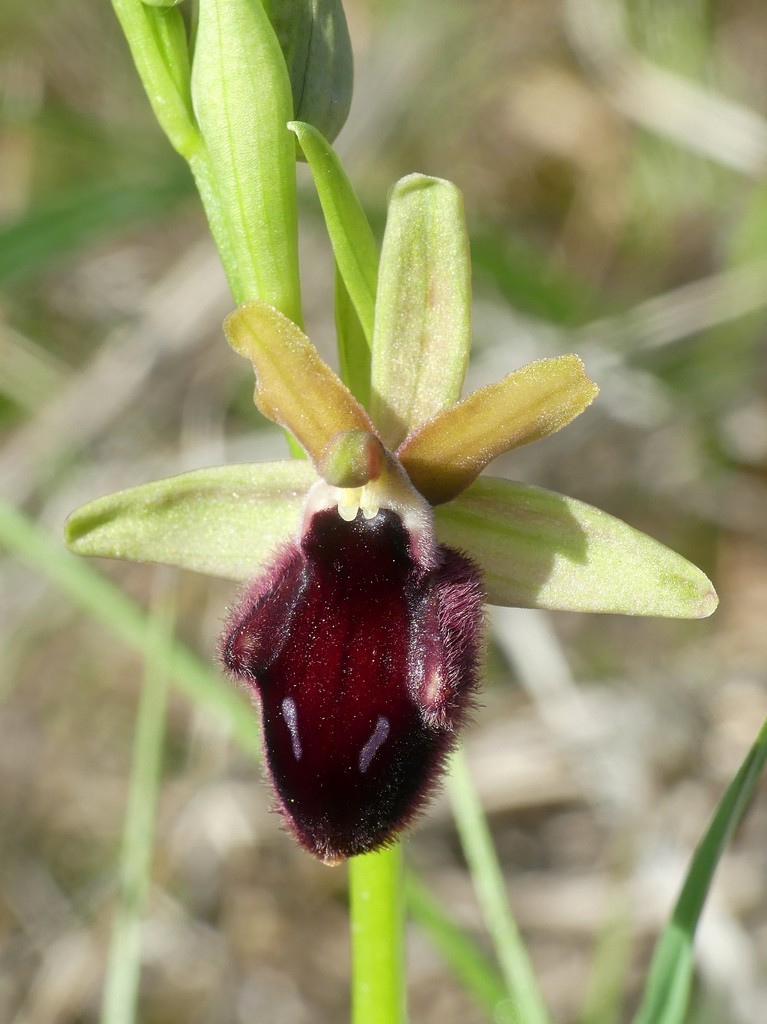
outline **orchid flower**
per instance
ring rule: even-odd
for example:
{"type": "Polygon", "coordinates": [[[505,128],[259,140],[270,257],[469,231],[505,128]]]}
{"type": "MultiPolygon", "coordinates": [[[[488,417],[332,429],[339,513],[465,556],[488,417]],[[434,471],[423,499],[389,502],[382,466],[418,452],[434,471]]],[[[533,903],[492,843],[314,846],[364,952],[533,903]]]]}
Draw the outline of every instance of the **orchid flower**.
{"type": "Polygon", "coordinates": [[[293,321],[265,301],[248,301],[228,317],[224,329],[231,346],[254,365],[256,407],[295,437],[309,458],[204,469],[104,497],[81,508],[68,519],[67,542],[77,553],[165,563],[246,583],[221,638],[220,653],[225,669],[251,693],[260,712],[267,767],[286,826],[305,848],[330,864],[391,842],[425,804],[476,698],[482,642],[482,604],[694,618],[711,614],[718,600],[706,576],[678,554],[599,509],[537,487],[480,474],[495,457],[558,431],[587,408],[599,391],[575,354],[536,361],[460,399],[469,352],[469,258],[458,189],[446,182],[414,175],[399,182],[393,193],[378,279],[369,374],[355,397],[293,321]]]}

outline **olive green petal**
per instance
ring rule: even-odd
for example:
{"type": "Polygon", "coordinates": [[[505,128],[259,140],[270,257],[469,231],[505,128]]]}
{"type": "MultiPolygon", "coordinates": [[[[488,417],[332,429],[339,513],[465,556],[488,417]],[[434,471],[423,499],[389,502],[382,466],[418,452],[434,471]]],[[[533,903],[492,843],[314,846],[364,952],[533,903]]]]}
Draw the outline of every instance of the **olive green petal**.
{"type": "Polygon", "coordinates": [[[166,564],[214,576],[244,581],[255,576],[277,548],[296,534],[306,493],[317,477],[307,461],[288,461],[235,465],[199,470],[107,495],[76,510],[66,521],[65,536],[68,547],[77,554],[166,564]]]}
{"type": "Polygon", "coordinates": [[[500,605],[603,613],[690,618],[704,618],[714,611],[719,601],[711,582],[697,567],[659,542],[602,511],[576,500],[543,489],[487,476],[479,480],[454,501],[435,510],[438,541],[467,553],[483,571],[488,603],[500,605]]]}
{"type": "Polygon", "coordinates": [[[459,399],[468,362],[470,343],[471,274],[468,238],[460,189],[448,181],[413,174],[397,182],[391,193],[379,268],[372,351],[371,382],[371,414],[387,447],[394,450],[408,434],[459,399]]]}
{"type": "Polygon", "coordinates": [[[535,441],[559,430],[586,409],[600,390],[586,375],[582,361],[573,354],[532,362],[492,384],[479,389],[460,402],[436,416],[407,438],[397,452],[414,485],[433,505],[449,501],[471,484],[490,461],[508,451],[535,441]]]}
{"type": "Polygon", "coordinates": [[[230,346],[253,364],[256,375],[254,399],[260,411],[268,418],[291,431],[315,464],[319,465],[329,441],[340,431],[357,430],[375,433],[374,427],[363,408],[330,367],[322,360],[311,342],[295,324],[277,310],[263,302],[253,301],[240,307],[225,320],[224,329],[230,346]]]}

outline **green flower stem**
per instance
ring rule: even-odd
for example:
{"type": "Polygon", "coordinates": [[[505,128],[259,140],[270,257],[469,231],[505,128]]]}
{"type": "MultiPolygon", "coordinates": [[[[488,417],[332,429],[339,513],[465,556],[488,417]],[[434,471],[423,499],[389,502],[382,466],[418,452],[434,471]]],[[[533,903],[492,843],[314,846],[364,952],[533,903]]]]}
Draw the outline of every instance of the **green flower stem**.
{"type": "Polygon", "coordinates": [[[140,0],[111,0],[126,38],[138,73],[157,121],[173,146],[189,163],[230,288],[237,304],[249,297],[241,283],[233,241],[223,211],[210,162],[192,109],[189,60],[185,39],[183,23],[180,11],[176,9],[162,10],[149,7],[140,0]],[[174,46],[163,45],[170,35],[174,46]],[[170,26],[176,26],[172,33],[167,32],[170,26]],[[168,54],[176,58],[169,62],[168,54]]]}
{"type": "Polygon", "coordinates": [[[484,921],[492,939],[496,954],[517,1019],[524,1024],[552,1024],[532,969],[526,949],[510,910],[504,880],[493,844],[492,837],[473,784],[466,755],[462,746],[453,755],[448,785],[454,816],[484,921]]]}
{"type": "Polygon", "coordinates": [[[339,268],[336,263],[334,278],[334,299],[335,321],[341,378],[355,397],[364,407],[368,409],[370,397],[370,352],[359,317],[353,304],[339,268]]]}
{"type": "Polygon", "coordinates": [[[174,148],[188,160],[199,148],[201,141],[192,110],[189,82],[190,75],[189,61],[183,17],[177,8],[159,9],[148,6],[139,0],[112,0],[112,5],[125,35],[137,70],[156,118],[174,148]]]}
{"type": "Polygon", "coordinates": [[[151,882],[151,867],[154,832],[154,817],[162,767],[168,685],[167,660],[163,655],[172,638],[174,616],[170,602],[160,602],[151,620],[145,667],[145,676],[140,698],[135,732],[130,786],[125,821],[120,870],[119,900],[113,927],[101,1015],[102,1024],[131,1024],[135,1021],[140,973],[142,920],[151,882]]]}
{"type": "Polygon", "coordinates": [[[403,856],[401,844],[380,851],[355,857],[349,861],[350,916],[352,951],[352,1005],[351,1024],[404,1024],[407,1018],[405,978],[403,856]]]}
{"type": "Polygon", "coordinates": [[[290,84],[278,43],[261,4],[230,0],[224,9],[219,0],[206,0],[200,12],[193,75],[184,20],[179,9],[148,6],[140,0],[111,0],[155,116],[172,145],[189,163],[233,296],[238,304],[255,297],[271,303],[300,325],[302,320],[298,266],[294,142],[286,126],[292,115],[290,84]]]}

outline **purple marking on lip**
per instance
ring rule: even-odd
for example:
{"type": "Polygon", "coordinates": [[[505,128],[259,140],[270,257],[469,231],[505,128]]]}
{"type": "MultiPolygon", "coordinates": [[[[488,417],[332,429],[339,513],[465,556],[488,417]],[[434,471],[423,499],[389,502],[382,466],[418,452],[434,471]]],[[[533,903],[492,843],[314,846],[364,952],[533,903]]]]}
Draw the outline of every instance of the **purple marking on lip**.
{"type": "Polygon", "coordinates": [[[281,810],[291,831],[307,849],[329,862],[382,846],[416,814],[433,788],[439,770],[465,718],[475,686],[482,597],[476,568],[463,556],[448,548],[438,548],[439,568],[427,572],[411,557],[408,533],[396,513],[385,509],[368,521],[359,513],[353,522],[343,521],[334,508],[315,513],[300,543],[287,546],[245,596],[222,641],[222,658],[234,676],[249,684],[258,696],[267,762],[281,810]]]}
{"type": "Polygon", "coordinates": [[[302,751],[300,739],[298,732],[298,717],[295,702],[292,697],[287,697],[282,700],[281,710],[284,721],[288,728],[291,738],[293,753],[297,761],[300,760],[302,755],[302,751]]]}
{"type": "Polygon", "coordinates": [[[371,737],[365,744],[360,752],[359,763],[359,768],[362,773],[366,772],[373,758],[381,746],[385,741],[390,731],[390,724],[388,719],[384,716],[379,716],[375,728],[371,737]]]}

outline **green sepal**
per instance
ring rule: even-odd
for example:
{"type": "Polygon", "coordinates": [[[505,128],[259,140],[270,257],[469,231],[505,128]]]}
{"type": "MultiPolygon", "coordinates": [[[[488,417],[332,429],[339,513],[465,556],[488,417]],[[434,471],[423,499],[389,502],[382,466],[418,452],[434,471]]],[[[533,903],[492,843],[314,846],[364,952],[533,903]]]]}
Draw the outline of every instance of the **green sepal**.
{"type": "Polygon", "coordinates": [[[255,403],[264,415],[293,434],[318,468],[329,441],[341,431],[358,430],[375,433],[375,429],[363,408],[330,367],[322,360],[311,342],[293,322],[269,305],[255,301],[242,305],[224,321],[226,338],[235,351],[251,361],[256,375],[255,403]]]}
{"type": "Polygon", "coordinates": [[[371,383],[371,412],[386,446],[394,450],[411,432],[458,400],[464,380],[470,347],[471,268],[462,197],[458,188],[448,181],[416,174],[400,179],[391,192],[379,270],[373,343],[371,383]]]}
{"type": "Polygon", "coordinates": [[[498,381],[477,390],[462,401],[440,413],[407,438],[397,453],[415,486],[433,505],[449,501],[471,484],[490,461],[508,451],[540,439],[562,428],[588,407],[598,393],[598,388],[586,375],[582,361],[573,354],[531,362],[498,381]]]}
{"type": "Polygon", "coordinates": [[[192,111],[189,54],[184,20],[180,10],[148,6],[140,0],[112,0],[112,5],[121,24],[138,72],[158,122],[175,149],[188,160],[200,146],[200,138],[192,111]]]}
{"type": "Polygon", "coordinates": [[[76,554],[161,563],[227,579],[246,580],[255,576],[277,548],[296,534],[305,494],[318,477],[306,461],[288,461],[235,465],[199,470],[107,495],[74,511],[67,520],[65,532],[66,545],[76,554]]]}
{"type": "Polygon", "coordinates": [[[293,102],[293,117],[314,126],[332,142],[346,122],[351,104],[353,87],[353,55],[345,16],[341,0],[262,0],[282,50],[290,79],[293,102]]]}
{"type": "Polygon", "coordinates": [[[301,318],[295,183],[295,144],[285,125],[292,116],[292,99],[289,79],[280,46],[260,0],[200,0],[192,73],[192,97],[207,156],[207,176],[202,184],[209,200],[206,204],[215,237],[227,236],[231,242],[226,269],[237,300],[258,299],[269,303],[300,324],[301,318]],[[212,221],[223,219],[225,231],[212,221]]]}
{"type": "Polygon", "coordinates": [[[485,476],[449,504],[435,509],[437,536],[440,542],[464,551],[482,570],[489,604],[574,611],[702,619],[714,611],[719,602],[711,582],[697,567],[657,541],[604,512],[582,502],[540,488],[485,476]]]}
{"type": "Polygon", "coordinates": [[[364,211],[352,185],[333,148],[317,129],[299,121],[291,121],[288,126],[296,135],[312,173],[339,271],[361,323],[369,348],[373,335],[379,255],[377,243],[364,211]]]}

